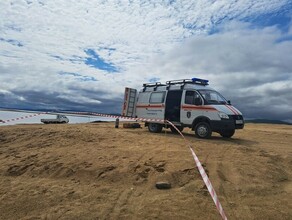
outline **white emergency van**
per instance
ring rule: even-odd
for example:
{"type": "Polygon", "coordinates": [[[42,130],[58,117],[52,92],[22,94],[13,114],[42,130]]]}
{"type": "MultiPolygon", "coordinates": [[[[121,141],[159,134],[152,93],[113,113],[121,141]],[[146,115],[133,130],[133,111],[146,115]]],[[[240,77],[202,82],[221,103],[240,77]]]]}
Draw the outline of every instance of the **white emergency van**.
{"type": "Polygon", "coordinates": [[[149,131],[158,133],[162,131],[163,127],[170,128],[173,132],[177,132],[173,127],[163,122],[163,120],[170,120],[181,131],[186,127],[188,127],[195,131],[196,136],[200,138],[209,138],[213,132],[217,132],[222,136],[228,138],[232,137],[235,133],[235,129],[242,129],[244,126],[244,120],[241,112],[237,109],[219,93],[215,90],[209,87],[208,80],[194,78],[188,79],[167,81],[165,84],[159,83],[160,82],[143,84],[143,87],[138,94],[136,89],[126,88],[122,115],[136,118],[157,119],[162,121],[145,122],[145,126],[148,126],[149,131]]]}

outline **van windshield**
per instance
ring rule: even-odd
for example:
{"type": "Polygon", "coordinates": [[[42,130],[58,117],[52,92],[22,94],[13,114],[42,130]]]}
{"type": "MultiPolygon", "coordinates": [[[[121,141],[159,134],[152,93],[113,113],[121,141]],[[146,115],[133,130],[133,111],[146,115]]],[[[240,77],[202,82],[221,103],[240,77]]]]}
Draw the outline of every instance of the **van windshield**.
{"type": "Polygon", "coordinates": [[[204,99],[205,100],[205,104],[209,105],[212,104],[227,104],[227,102],[225,98],[219,93],[217,91],[211,90],[198,90],[198,91],[204,99]]]}

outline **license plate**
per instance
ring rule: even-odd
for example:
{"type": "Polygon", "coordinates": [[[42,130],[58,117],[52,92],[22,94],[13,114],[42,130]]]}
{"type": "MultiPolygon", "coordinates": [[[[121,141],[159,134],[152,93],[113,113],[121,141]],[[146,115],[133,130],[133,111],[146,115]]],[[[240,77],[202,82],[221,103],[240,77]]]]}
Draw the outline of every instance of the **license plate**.
{"type": "Polygon", "coordinates": [[[243,120],[236,120],[236,124],[243,124],[243,120]]]}

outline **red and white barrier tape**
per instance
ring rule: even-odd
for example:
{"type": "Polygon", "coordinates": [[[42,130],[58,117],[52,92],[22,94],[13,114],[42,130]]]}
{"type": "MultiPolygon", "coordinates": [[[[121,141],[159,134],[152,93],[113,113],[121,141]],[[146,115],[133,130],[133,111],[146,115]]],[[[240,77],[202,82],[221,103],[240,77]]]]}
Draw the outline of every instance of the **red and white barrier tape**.
{"type": "Polygon", "coordinates": [[[4,123],[15,122],[16,121],[30,118],[41,115],[42,114],[47,114],[45,113],[34,113],[36,114],[27,115],[29,116],[18,117],[13,119],[5,120],[0,120],[0,123],[4,123]]]}
{"type": "MultiPolygon", "coordinates": [[[[157,122],[164,123],[166,122],[176,129],[178,132],[187,143],[190,150],[200,174],[208,190],[216,206],[216,207],[220,214],[223,220],[227,220],[227,217],[224,212],[223,208],[215,191],[202,165],[197,156],[192,148],[190,143],[189,142],[184,136],[180,130],[171,122],[167,120],[154,119],[136,118],[109,115],[105,114],[93,113],[91,114],[97,116],[115,118],[124,119],[135,120],[151,122],[157,122]]],[[[78,113],[81,114],[83,113],[78,113]]]]}
{"type": "Polygon", "coordinates": [[[188,144],[190,146],[188,146],[191,152],[196,164],[202,178],[216,206],[216,207],[220,214],[223,220],[227,220],[227,218],[225,214],[221,204],[215,191],[202,165],[197,156],[192,148],[190,144],[181,132],[173,123],[167,120],[165,121],[168,123],[176,129],[177,131],[183,138],[188,144]]]}
{"type": "MultiPolygon", "coordinates": [[[[202,165],[190,144],[181,132],[173,123],[167,120],[155,119],[137,118],[118,116],[104,114],[94,113],[74,112],[69,112],[72,114],[82,115],[87,114],[95,116],[106,117],[123,119],[132,120],[136,120],[150,122],[157,122],[164,123],[166,122],[176,129],[177,131],[187,143],[195,162],[201,176],[210,194],[216,206],[216,207],[220,214],[223,220],[227,220],[227,218],[225,214],[221,204],[215,191],[202,165]]],[[[11,122],[28,118],[34,117],[43,114],[47,114],[45,113],[36,113],[38,114],[34,114],[27,116],[17,118],[4,121],[0,121],[0,122],[5,123],[11,122]]]]}

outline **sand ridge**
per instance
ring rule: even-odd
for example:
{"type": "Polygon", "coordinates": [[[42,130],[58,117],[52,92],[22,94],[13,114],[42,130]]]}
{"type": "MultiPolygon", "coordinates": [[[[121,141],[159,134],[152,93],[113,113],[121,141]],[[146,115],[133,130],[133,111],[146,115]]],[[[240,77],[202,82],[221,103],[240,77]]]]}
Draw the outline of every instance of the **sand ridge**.
{"type": "MultiPolygon", "coordinates": [[[[114,123],[99,123],[97,124],[28,125],[1,126],[0,134],[0,219],[220,219],[220,216],[197,170],[190,151],[181,137],[166,130],[159,134],[149,133],[146,128],[134,129],[114,128],[114,123]],[[159,190],[155,188],[155,182],[164,180],[171,182],[172,188],[168,190],[159,190]]],[[[217,135],[208,140],[197,139],[191,130],[187,129],[183,131],[204,166],[215,189],[226,214],[229,219],[292,219],[291,197],[292,155],[291,145],[292,141],[292,127],[287,125],[247,124],[245,129],[237,132],[231,140],[224,139],[217,135]]]]}

